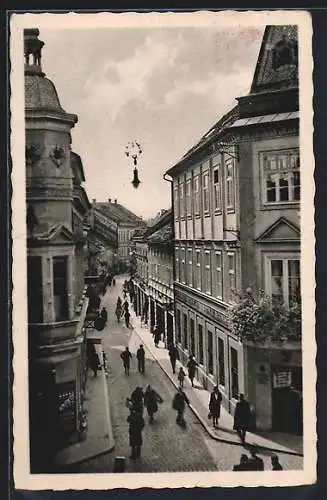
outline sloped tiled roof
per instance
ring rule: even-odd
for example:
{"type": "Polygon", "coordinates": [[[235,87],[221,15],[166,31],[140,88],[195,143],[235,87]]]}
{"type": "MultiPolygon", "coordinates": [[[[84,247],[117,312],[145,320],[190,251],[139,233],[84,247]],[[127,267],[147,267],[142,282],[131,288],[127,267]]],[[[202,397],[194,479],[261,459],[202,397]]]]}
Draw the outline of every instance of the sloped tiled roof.
{"type": "Polygon", "coordinates": [[[173,240],[173,235],[172,224],[168,223],[148,236],[148,240],[149,244],[168,244],[172,242],[173,240]]]}
{"type": "Polygon", "coordinates": [[[118,203],[101,202],[97,202],[93,204],[94,207],[105,215],[113,220],[118,223],[126,223],[137,224],[144,223],[142,219],[126,208],[118,203]]]}

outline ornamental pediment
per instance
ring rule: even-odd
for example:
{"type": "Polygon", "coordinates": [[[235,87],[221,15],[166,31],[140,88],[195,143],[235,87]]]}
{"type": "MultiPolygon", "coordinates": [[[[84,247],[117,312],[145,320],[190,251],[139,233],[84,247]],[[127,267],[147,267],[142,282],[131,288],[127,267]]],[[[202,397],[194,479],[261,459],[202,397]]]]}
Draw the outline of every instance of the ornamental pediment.
{"type": "Polygon", "coordinates": [[[282,217],[273,224],[268,228],[258,237],[256,241],[260,243],[271,242],[287,242],[300,241],[300,229],[293,223],[286,218],[282,217]]]}

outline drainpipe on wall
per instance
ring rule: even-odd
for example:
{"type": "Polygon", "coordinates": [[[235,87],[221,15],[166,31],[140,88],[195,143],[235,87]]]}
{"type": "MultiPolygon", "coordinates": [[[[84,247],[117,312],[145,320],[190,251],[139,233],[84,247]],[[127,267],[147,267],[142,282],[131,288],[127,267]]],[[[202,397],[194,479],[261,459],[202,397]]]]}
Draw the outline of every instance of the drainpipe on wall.
{"type": "Polygon", "coordinates": [[[176,312],[175,289],[176,270],[175,263],[175,250],[174,246],[175,240],[175,222],[174,211],[173,188],[173,180],[171,176],[168,176],[171,178],[166,178],[166,172],[163,176],[163,179],[168,182],[170,182],[171,188],[171,196],[172,218],[172,226],[173,244],[172,242],[173,248],[172,264],[173,270],[173,295],[174,311],[173,334],[173,342],[176,346],[176,337],[175,339],[176,331],[176,327],[175,323],[177,315],[176,312]]]}

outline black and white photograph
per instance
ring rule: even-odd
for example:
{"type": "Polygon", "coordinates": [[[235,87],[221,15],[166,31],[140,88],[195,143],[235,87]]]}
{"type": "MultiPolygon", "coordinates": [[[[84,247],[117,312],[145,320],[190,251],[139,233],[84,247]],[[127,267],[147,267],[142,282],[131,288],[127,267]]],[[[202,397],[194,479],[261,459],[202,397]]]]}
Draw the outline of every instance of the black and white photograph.
{"type": "Polygon", "coordinates": [[[10,52],[13,261],[14,474],[16,487],[27,489],[97,489],[153,487],[266,486],[312,484],[316,478],[316,414],[314,232],[314,161],[312,137],[312,32],[310,15],[304,11],[202,12],[185,13],[40,13],[14,14],[10,21],[10,52]]]}

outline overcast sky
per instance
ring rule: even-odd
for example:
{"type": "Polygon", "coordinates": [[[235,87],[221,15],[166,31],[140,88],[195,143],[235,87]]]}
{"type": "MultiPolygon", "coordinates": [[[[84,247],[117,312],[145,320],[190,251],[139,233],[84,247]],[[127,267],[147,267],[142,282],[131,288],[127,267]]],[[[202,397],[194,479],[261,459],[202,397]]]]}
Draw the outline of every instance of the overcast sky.
{"type": "Polygon", "coordinates": [[[251,84],[264,30],[263,28],[179,28],[153,29],[139,28],[72,30],[58,30],[40,29],[40,39],[44,41],[42,64],[44,72],[55,84],[61,104],[66,111],[78,115],[79,120],[72,132],[73,148],[82,158],[86,179],[85,187],[90,200],[106,201],[109,197],[115,199],[139,215],[150,218],[160,209],[170,207],[170,185],[161,177],[216,121],[236,103],[235,97],[247,94],[251,84]],[[139,164],[139,175],[141,183],[137,191],[131,184],[133,167],[124,154],[125,145],[134,138],[143,144],[143,152],[139,164]]]}

